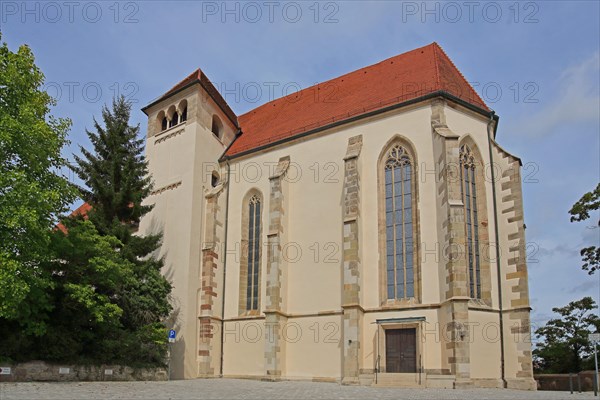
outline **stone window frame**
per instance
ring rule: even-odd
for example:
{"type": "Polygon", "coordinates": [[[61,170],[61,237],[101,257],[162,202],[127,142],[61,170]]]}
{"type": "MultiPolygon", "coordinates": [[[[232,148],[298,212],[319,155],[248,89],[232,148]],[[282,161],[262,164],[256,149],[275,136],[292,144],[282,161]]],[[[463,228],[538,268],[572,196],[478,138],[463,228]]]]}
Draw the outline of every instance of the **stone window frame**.
{"type": "Polygon", "coordinates": [[[396,135],[384,145],[377,162],[378,227],[379,274],[379,290],[380,304],[383,306],[400,306],[421,303],[422,290],[421,275],[422,277],[420,250],[420,230],[419,209],[418,160],[415,147],[409,139],[400,135],[396,135]],[[409,298],[397,299],[388,299],[387,294],[387,264],[386,241],[386,219],[385,196],[385,169],[388,153],[397,145],[402,146],[407,152],[413,164],[412,172],[413,176],[411,189],[413,194],[412,218],[413,224],[413,252],[414,296],[409,298]]]}
{"type": "Polygon", "coordinates": [[[156,119],[157,121],[156,123],[158,127],[157,131],[161,134],[166,131],[184,124],[187,122],[188,116],[188,102],[187,97],[179,101],[177,105],[173,104],[169,105],[169,107],[160,111],[157,115],[156,119]],[[173,117],[177,118],[175,122],[173,122],[173,117]]]}
{"type": "Polygon", "coordinates": [[[492,306],[491,291],[491,278],[489,228],[489,216],[487,206],[487,195],[485,170],[486,170],[482,155],[476,143],[470,135],[467,135],[459,141],[459,171],[461,190],[461,199],[463,203],[465,215],[464,221],[465,241],[462,254],[465,258],[466,272],[467,292],[472,302],[482,305],[492,306]],[[479,251],[479,268],[480,290],[475,297],[471,297],[471,281],[469,267],[467,231],[466,204],[464,194],[464,186],[462,161],[464,155],[462,150],[466,145],[470,151],[470,162],[474,168],[476,195],[476,204],[478,217],[477,224],[479,251]]]}
{"type": "Polygon", "coordinates": [[[255,316],[260,315],[261,311],[262,283],[262,264],[264,240],[263,236],[264,228],[264,215],[265,206],[264,197],[259,189],[253,188],[247,192],[242,201],[241,224],[240,269],[239,278],[239,295],[238,308],[240,316],[255,316]],[[258,264],[258,305],[256,309],[248,310],[247,305],[248,273],[249,263],[248,259],[249,241],[248,233],[249,223],[249,206],[251,199],[256,196],[261,205],[259,218],[260,220],[260,229],[259,234],[260,242],[258,246],[259,251],[258,264]]]}

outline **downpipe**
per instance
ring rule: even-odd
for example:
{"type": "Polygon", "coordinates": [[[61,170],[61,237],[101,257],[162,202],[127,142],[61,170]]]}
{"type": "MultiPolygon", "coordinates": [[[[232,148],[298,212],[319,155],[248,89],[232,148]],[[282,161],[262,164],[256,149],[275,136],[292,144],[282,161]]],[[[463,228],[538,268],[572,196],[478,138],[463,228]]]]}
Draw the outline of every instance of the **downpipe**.
{"type": "Polygon", "coordinates": [[[501,377],[503,388],[507,387],[505,376],[505,354],[504,331],[503,309],[502,292],[502,287],[500,249],[498,219],[498,212],[496,186],[495,167],[493,155],[492,140],[492,126],[494,122],[494,118],[495,112],[491,110],[490,119],[487,125],[488,143],[489,157],[491,165],[492,194],[493,202],[494,226],[494,231],[496,244],[495,248],[496,252],[497,282],[498,292],[499,318],[500,345],[501,357],[501,377]]]}

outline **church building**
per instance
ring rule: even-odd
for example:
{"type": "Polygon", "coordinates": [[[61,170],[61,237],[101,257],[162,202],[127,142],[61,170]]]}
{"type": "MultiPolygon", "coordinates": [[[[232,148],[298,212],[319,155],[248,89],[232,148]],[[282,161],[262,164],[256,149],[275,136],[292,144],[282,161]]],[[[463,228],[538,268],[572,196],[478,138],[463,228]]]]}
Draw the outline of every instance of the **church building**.
{"type": "Polygon", "coordinates": [[[442,388],[485,387],[534,389],[530,335],[530,314],[520,159],[503,149],[497,142],[498,117],[483,101],[438,44],[433,43],[263,104],[238,116],[200,68],[143,109],[148,118],[146,153],[155,188],[145,202],[155,207],[141,222],[140,232],[163,232],[161,255],[165,260],[164,275],[173,283],[174,313],[171,323],[178,335],[171,349],[172,378],[224,377],[269,380],[305,380],[338,382],[342,384],[442,388]]]}

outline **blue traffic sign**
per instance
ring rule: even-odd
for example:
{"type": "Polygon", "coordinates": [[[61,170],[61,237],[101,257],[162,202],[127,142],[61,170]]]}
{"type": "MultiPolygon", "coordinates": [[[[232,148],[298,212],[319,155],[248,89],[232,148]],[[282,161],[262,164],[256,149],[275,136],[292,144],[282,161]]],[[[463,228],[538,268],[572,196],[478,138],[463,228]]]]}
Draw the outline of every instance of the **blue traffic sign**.
{"type": "Polygon", "coordinates": [[[176,337],[176,331],[172,329],[169,332],[169,339],[175,339],[176,337]]]}

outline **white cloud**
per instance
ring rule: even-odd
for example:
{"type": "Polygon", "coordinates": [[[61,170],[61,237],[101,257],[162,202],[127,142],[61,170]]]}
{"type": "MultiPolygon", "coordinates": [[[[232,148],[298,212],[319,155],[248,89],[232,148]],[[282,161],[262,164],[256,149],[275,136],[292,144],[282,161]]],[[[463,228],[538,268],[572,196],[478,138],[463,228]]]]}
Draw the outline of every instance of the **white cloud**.
{"type": "Polygon", "coordinates": [[[556,127],[565,123],[600,121],[600,86],[598,77],[600,72],[600,53],[596,52],[592,56],[580,63],[566,68],[558,79],[558,90],[553,101],[539,111],[517,125],[519,131],[531,136],[541,136],[553,132],[556,127]]]}

